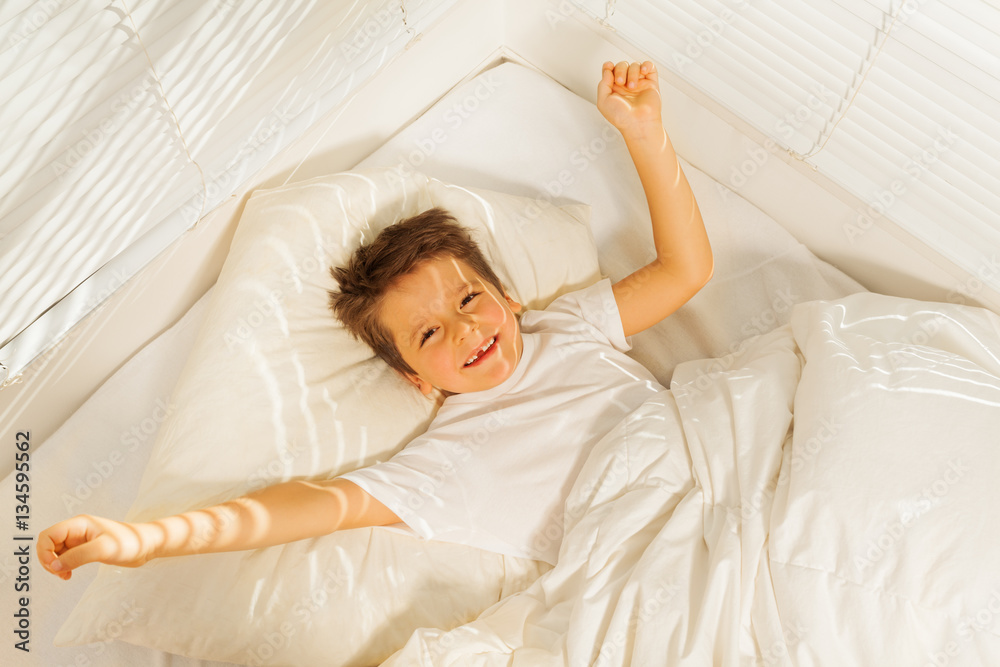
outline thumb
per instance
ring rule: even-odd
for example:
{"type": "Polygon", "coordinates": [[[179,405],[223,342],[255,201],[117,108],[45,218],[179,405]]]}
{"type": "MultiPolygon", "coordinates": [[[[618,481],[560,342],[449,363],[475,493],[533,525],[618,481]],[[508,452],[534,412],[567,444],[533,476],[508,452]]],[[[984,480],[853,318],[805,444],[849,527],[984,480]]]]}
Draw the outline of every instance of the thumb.
{"type": "Polygon", "coordinates": [[[610,62],[605,62],[602,68],[602,77],[598,85],[598,100],[605,98],[611,94],[613,89],[614,77],[613,70],[614,64],[610,62]]]}
{"type": "Polygon", "coordinates": [[[60,576],[66,575],[67,580],[75,568],[94,562],[105,562],[112,551],[110,547],[111,538],[106,535],[99,535],[91,540],[65,550],[49,563],[49,569],[60,576]]]}

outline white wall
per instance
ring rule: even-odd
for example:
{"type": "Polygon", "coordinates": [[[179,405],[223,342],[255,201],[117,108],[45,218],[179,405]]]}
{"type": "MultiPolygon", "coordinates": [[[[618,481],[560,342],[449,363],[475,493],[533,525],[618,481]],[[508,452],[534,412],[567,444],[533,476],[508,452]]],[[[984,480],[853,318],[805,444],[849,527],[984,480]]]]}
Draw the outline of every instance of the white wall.
{"type": "MultiPolygon", "coordinates": [[[[583,97],[593,100],[601,62],[643,57],[562,1],[514,0],[463,0],[438,24],[357,93],[354,98],[328,116],[253,179],[229,203],[212,212],[141,274],[118,291],[100,310],[73,331],[64,342],[25,371],[20,383],[0,391],[0,436],[13,443],[14,431],[30,429],[34,443],[42,442],[116,369],[151,339],[173,323],[215,282],[249,191],[350,168],[455,85],[497,59],[500,52],[538,68],[583,97]]],[[[661,68],[666,123],[680,155],[767,212],[822,258],[840,267],[871,290],[919,299],[948,300],[958,288],[1000,311],[1000,295],[977,291],[975,280],[888,221],[873,227],[851,242],[843,229],[864,209],[864,203],[765,145],[764,138],[661,68]]]]}

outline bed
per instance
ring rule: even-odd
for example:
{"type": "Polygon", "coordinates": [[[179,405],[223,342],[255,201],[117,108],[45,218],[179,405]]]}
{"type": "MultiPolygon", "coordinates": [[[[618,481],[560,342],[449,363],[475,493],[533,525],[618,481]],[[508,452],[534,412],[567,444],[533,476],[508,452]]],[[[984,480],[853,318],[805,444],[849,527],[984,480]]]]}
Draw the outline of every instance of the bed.
{"type": "MultiPolygon", "coordinates": [[[[778,224],[729,189],[685,163],[713,244],[717,269],[712,282],[676,315],[633,339],[633,355],[673,391],[656,396],[595,447],[569,499],[561,557],[555,568],[483,554],[460,554],[469,570],[446,570],[431,588],[402,571],[340,571],[303,626],[284,625],[281,617],[316,580],[291,574],[325,543],[228,560],[196,556],[191,570],[87,568],[66,583],[38,572],[32,579],[32,654],[14,654],[14,664],[79,665],[318,664],[455,665],[628,665],[994,664],[1000,660],[1000,519],[984,509],[998,506],[996,428],[1000,423],[1000,329],[995,314],[949,303],[936,305],[873,294],[791,238],[778,224]],[[305,588],[257,583],[249,610],[240,606],[240,591],[225,594],[231,564],[253,568],[261,563],[305,588]],[[398,589],[437,600],[434,610],[378,606],[398,589]],[[351,590],[351,575],[383,587],[351,590]],[[354,594],[362,619],[344,617],[354,594]],[[463,589],[463,581],[490,581],[484,590],[463,589]],[[183,599],[164,611],[152,602],[183,599]]],[[[522,198],[582,221],[586,203],[599,274],[618,280],[649,260],[651,241],[642,189],[623,145],[590,105],[536,71],[504,62],[452,91],[358,166],[361,174],[392,173],[478,194],[487,191],[522,198]]],[[[34,455],[36,528],[79,512],[123,518],[162,466],[162,426],[176,423],[174,391],[215,304],[210,291],[185,317],[132,358],[34,455]]],[[[400,529],[367,529],[349,546],[335,546],[342,566],[430,558],[400,529]]],[[[281,466],[252,483],[302,471],[281,466]]],[[[10,555],[3,557],[5,578],[16,570],[10,555]]],[[[10,477],[3,482],[4,499],[14,496],[10,477]]],[[[208,467],[191,476],[209,485],[208,467]]],[[[213,449],[232,446],[212,437],[213,449]]]]}

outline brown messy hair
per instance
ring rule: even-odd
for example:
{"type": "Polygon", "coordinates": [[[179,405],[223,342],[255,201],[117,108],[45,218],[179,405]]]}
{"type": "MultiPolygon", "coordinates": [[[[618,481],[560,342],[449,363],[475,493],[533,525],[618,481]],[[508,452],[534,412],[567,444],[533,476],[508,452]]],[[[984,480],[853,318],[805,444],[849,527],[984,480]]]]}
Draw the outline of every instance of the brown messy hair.
{"type": "Polygon", "coordinates": [[[480,278],[496,287],[502,296],[505,289],[468,231],[457,222],[455,218],[442,208],[433,208],[384,228],[371,243],[358,247],[345,267],[331,267],[330,272],[338,284],[339,291],[329,291],[329,305],[335,315],[353,336],[369,345],[375,353],[391,367],[403,374],[416,375],[415,371],[404,361],[390,331],[380,320],[383,297],[400,279],[414,271],[422,262],[447,257],[462,260],[470,266],[480,278]]]}

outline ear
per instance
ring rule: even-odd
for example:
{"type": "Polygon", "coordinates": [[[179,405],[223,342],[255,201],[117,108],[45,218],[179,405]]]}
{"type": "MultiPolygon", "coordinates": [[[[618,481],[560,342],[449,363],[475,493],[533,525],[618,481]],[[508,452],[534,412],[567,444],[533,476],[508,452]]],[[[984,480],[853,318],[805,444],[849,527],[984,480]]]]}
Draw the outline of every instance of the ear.
{"type": "Polygon", "coordinates": [[[402,378],[413,385],[426,396],[430,396],[434,389],[432,385],[418,376],[400,372],[402,378]]]}
{"type": "Polygon", "coordinates": [[[505,291],[504,293],[504,297],[506,301],[512,312],[519,313],[522,309],[521,304],[516,301],[505,291]]]}

